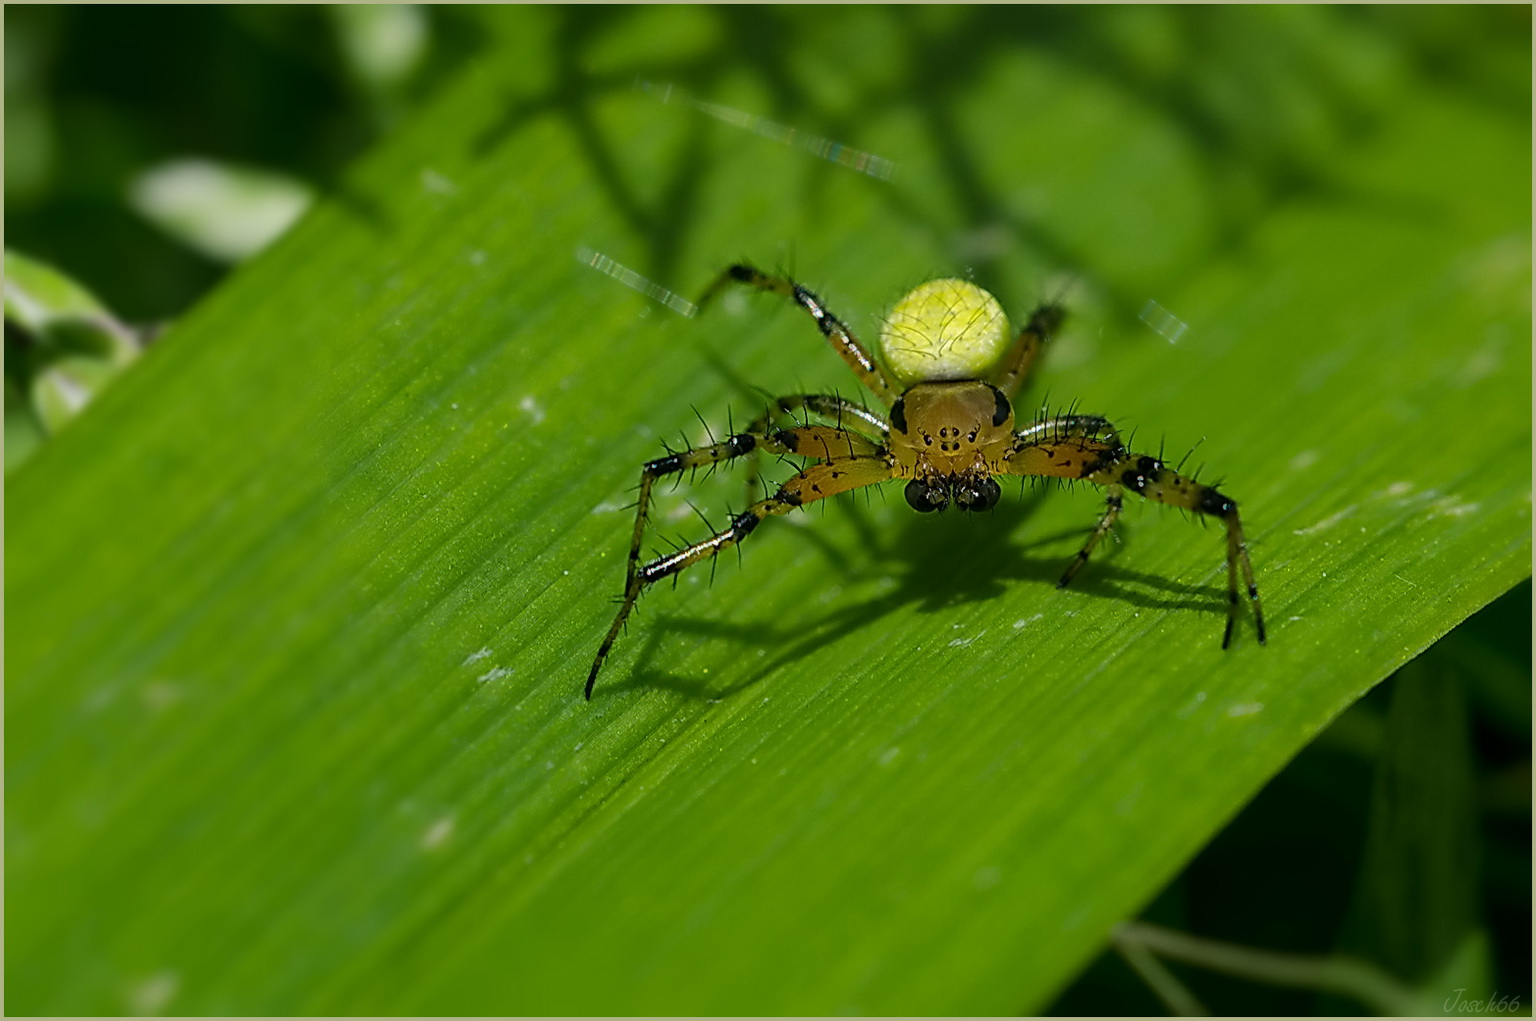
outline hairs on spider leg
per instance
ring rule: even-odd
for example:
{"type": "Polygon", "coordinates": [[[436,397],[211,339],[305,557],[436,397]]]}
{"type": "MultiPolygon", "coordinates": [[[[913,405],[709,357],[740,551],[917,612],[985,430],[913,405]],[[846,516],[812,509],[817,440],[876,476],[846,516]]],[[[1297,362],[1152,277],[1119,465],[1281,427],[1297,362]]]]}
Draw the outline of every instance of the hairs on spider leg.
{"type": "Polygon", "coordinates": [[[690,405],[690,410],[701,424],[708,439],[709,444],[713,445],[716,441],[711,428],[695,405],[690,405]]]}
{"type": "Polygon", "coordinates": [[[1189,458],[1204,441],[1205,437],[1200,438],[1186,453],[1175,468],[1176,473],[1182,472],[1183,467],[1189,458]]]}
{"type": "Polygon", "coordinates": [[[715,530],[701,510],[691,501],[684,500],[685,503],[703,523],[705,527],[712,534],[715,530]]]}

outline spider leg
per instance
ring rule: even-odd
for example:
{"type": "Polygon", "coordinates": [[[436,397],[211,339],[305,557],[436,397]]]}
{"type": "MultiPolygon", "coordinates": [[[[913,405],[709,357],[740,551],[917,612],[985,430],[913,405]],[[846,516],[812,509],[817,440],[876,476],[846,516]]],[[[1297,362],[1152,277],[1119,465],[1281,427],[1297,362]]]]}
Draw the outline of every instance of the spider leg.
{"type": "Polygon", "coordinates": [[[797,394],[776,398],[769,409],[749,426],[748,431],[761,431],[778,418],[803,408],[811,413],[833,421],[839,427],[857,426],[854,419],[883,436],[888,435],[889,427],[885,417],[870,410],[855,402],[834,394],[797,394]]]}
{"type": "Polygon", "coordinates": [[[1111,531],[1123,508],[1122,487],[1114,483],[1106,485],[1106,509],[1092,533],[1057,583],[1058,588],[1065,588],[1087,562],[1093,550],[1104,537],[1111,531]]]}
{"type": "Polygon", "coordinates": [[[1011,401],[1026,380],[1045,343],[1059,330],[1065,318],[1065,307],[1053,302],[1040,305],[1032,313],[1013,345],[1003,358],[991,381],[1011,401]]]}
{"type": "Polygon", "coordinates": [[[1067,415],[1042,420],[1015,434],[1014,446],[999,468],[1009,474],[1085,480],[1106,488],[1108,508],[1095,529],[1058,584],[1063,587],[1071,581],[1119,515],[1122,493],[1127,490],[1154,501],[1223,520],[1227,529],[1228,615],[1222,646],[1229,647],[1240,604],[1239,573],[1254,611],[1258,642],[1265,645],[1266,632],[1260,599],[1236,503],[1217,490],[1166,466],[1159,458],[1129,451],[1110,421],[1099,416],[1067,415]]]}
{"type": "MultiPolygon", "coordinates": [[[[888,435],[889,427],[884,417],[854,402],[835,394],[797,394],[776,398],[764,412],[748,426],[747,432],[764,433],[781,418],[801,409],[831,421],[839,429],[861,425],[867,426],[883,439],[888,435]]],[[[746,484],[748,503],[756,498],[759,479],[759,450],[755,449],[746,456],[748,465],[746,484]]]]}
{"type": "Polygon", "coordinates": [[[898,395],[881,367],[841,321],[824,307],[819,299],[809,290],[787,277],[767,274],[744,262],[728,266],[705,291],[697,303],[701,310],[725,287],[732,284],[742,284],[777,294],[794,302],[808,312],[828,341],[864,384],[889,408],[898,395]]]}
{"type": "Polygon", "coordinates": [[[804,426],[767,432],[738,434],[713,444],[674,453],[647,463],[642,468],[635,524],[627,564],[625,588],[619,610],[596,655],[585,686],[585,696],[589,701],[597,674],[644,588],[741,542],[766,516],[783,514],[797,506],[892,478],[884,446],[849,430],[826,426],[804,426]],[[653,484],[660,477],[737,458],[758,449],[821,461],[797,473],[769,498],[755,502],[734,518],[729,527],[706,539],[641,565],[639,556],[649,514],[653,484]]]}

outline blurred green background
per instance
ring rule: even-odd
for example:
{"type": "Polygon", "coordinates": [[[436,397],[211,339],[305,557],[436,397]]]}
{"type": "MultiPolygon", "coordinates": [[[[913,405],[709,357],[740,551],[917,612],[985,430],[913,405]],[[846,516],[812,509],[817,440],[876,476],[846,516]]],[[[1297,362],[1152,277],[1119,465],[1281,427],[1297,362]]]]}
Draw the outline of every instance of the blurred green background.
{"type": "MultiPolygon", "coordinates": [[[[39,7],[10,7],[6,14],[6,244],[88,289],[140,342],[190,310],[236,266],[254,257],[313,200],[358,201],[343,184],[348,167],[487,51],[492,33],[482,12],[451,7],[39,7]]],[[[1375,899],[1418,895],[1373,889],[1369,876],[1403,839],[1372,831],[1387,755],[1405,753],[1385,737],[1399,688],[1433,676],[1461,691],[1460,756],[1447,768],[1431,747],[1401,768],[1466,770],[1471,803],[1433,803],[1448,816],[1419,821],[1420,832],[1452,827],[1476,842],[1465,854],[1467,887],[1440,918],[1485,932],[1496,989],[1531,1003],[1530,590],[1529,581],[1482,611],[1348,711],[1267,786],[1147,909],[1145,919],[1200,935],[1279,952],[1364,955],[1411,982],[1424,961],[1360,934],[1359,919],[1375,899]]],[[[1148,9],[1107,20],[1086,9],[953,10],[911,66],[945,67],[953,76],[931,86],[952,88],[968,63],[1007,46],[1049,53],[1175,114],[1202,143],[1220,222],[1236,222],[1304,193],[1344,188],[1320,178],[1314,153],[1372,121],[1372,62],[1397,66],[1495,117],[1530,123],[1530,9],[1522,7],[1346,7],[1319,14],[1298,31],[1324,51],[1330,28],[1352,41],[1348,61],[1295,62],[1265,47],[1265,33],[1236,12],[1148,9]],[[1335,102],[1321,111],[1287,91],[1287,77],[1338,74],[1318,89],[1335,102]],[[1274,120],[1254,121],[1256,95],[1274,120]]],[[[730,50],[624,65],[628,74],[679,85],[707,99],[713,85],[743,67],[763,77],[776,106],[767,113],[792,125],[815,110],[814,134],[856,138],[864,104],[910,108],[946,127],[920,73],[874,73],[887,89],[874,97],[815,92],[804,39],[833,23],[812,12],[732,7],[707,14],[730,50]]],[[[623,8],[577,8],[537,14],[575,78],[591,73],[594,89],[624,87],[603,69],[637,13],[623,8]]],[[[1177,965],[1174,972],[1209,1009],[1230,1014],[1353,1011],[1359,1004],[1177,965]]],[[[1164,1008],[1117,954],[1106,951],[1044,1010],[1072,1014],[1156,1013],[1164,1008]]],[[[7,468],[22,464],[43,441],[28,394],[41,342],[7,316],[7,468]]],[[[886,33],[839,41],[844,60],[878,67],[891,54],[903,14],[892,11],[886,33]]],[[[951,167],[965,214],[984,220],[987,190],[957,158],[951,167]]],[[[660,225],[645,272],[671,284],[675,261],[660,225]]],[[[1041,234],[1044,257],[1070,263],[1073,241],[1041,234]]],[[[1134,316],[1135,295],[1110,289],[1104,304],[1134,316]]],[[[1039,139],[1042,160],[1051,159],[1052,139],[1039,139]]]]}

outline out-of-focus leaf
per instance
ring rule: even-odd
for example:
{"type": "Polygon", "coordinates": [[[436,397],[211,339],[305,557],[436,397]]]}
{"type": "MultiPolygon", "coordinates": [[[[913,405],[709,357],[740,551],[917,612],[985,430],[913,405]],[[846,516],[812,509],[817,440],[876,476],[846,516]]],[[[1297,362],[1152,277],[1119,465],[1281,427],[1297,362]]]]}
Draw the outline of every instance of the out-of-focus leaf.
{"type": "Polygon", "coordinates": [[[133,331],[113,317],[87,289],[54,268],[8,250],[5,255],[4,312],[6,321],[17,329],[16,336],[7,338],[7,470],[26,459],[44,432],[56,432],[111,382],[139,354],[139,343],[133,331]],[[9,435],[14,424],[16,437],[9,435]]]}
{"type": "Polygon", "coordinates": [[[134,209],[157,226],[194,249],[218,261],[233,263],[250,257],[287,231],[312,202],[312,188],[286,175],[249,167],[240,167],[212,160],[187,158],[152,167],[131,181],[128,200],[134,209]]]}

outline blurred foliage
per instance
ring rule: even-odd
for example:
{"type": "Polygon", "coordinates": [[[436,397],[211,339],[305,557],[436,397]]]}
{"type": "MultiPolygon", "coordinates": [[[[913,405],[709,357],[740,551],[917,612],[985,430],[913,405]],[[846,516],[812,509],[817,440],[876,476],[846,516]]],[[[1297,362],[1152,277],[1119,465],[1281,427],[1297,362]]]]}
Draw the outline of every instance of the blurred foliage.
{"type": "Polygon", "coordinates": [[[436,87],[478,47],[479,19],[453,7],[267,6],[190,7],[149,17],[144,8],[38,5],[10,10],[6,20],[6,119],[5,188],[7,243],[91,284],[106,303],[132,322],[172,319],[221,277],[223,264],[182,245],[134,214],[128,200],[130,184],[140,173],[169,160],[194,157],[274,171],[324,189],[398,117],[400,110],[436,87]]]}
{"type": "MultiPolygon", "coordinates": [[[[151,32],[144,9],[38,5],[7,12],[5,199],[8,246],[89,284],[124,321],[151,324],[155,333],[221,278],[225,266],[254,254],[289,226],[308,204],[312,190],[332,186],[339,172],[470,53],[479,23],[455,8],[406,5],[238,6],[177,11],[151,32]]],[[[85,358],[38,376],[30,343],[21,333],[8,332],[6,343],[6,471],[22,463],[48,432],[41,423],[79,404],[56,395],[93,393],[113,376],[85,358]]]]}
{"type": "Polygon", "coordinates": [[[6,471],[23,461],[47,435],[56,432],[138,356],[142,335],[113,317],[87,289],[51,268],[7,250],[4,257],[4,313],[7,354],[5,362],[6,471]]]}
{"type": "MultiPolygon", "coordinates": [[[[865,95],[840,92],[842,78],[802,73],[818,18],[754,7],[698,13],[585,8],[559,13],[547,51],[557,87],[546,100],[594,138],[600,134],[577,97],[581,91],[630,88],[637,72],[712,97],[746,71],[763,84],[762,110],[786,122],[815,109],[819,134],[856,139],[870,107],[903,107],[928,136],[954,191],[890,210],[918,225],[954,219],[974,227],[951,244],[952,259],[996,275],[1001,236],[1029,234],[1046,265],[1094,264],[1108,305],[1129,316],[1153,275],[1135,255],[1104,243],[1124,226],[1094,221],[1092,196],[1050,193],[1083,209],[1081,219],[1064,225],[1035,203],[1029,179],[1071,172],[1021,164],[1008,170],[1025,199],[1000,205],[997,169],[967,161],[964,136],[1009,130],[1009,124],[967,124],[964,103],[985,65],[977,51],[1000,41],[1073,65],[1177,118],[1196,140],[1211,216],[1168,241],[1165,259],[1188,267],[1246,258],[1248,239],[1228,231],[1299,197],[1382,201],[1391,185],[1340,179],[1329,171],[1339,140],[1368,134],[1398,100],[1401,81],[1416,77],[1495,115],[1530,121],[1530,8],[1370,7],[1293,20],[1279,33],[1262,20],[1195,9],[1125,9],[1113,17],[1056,8],[985,12],[962,8],[892,11],[863,23],[871,35],[846,40],[838,52],[876,85],[865,95]],[[651,44],[662,56],[636,59],[651,44]]],[[[149,27],[142,8],[10,7],[6,35],[6,243],[84,283],[124,320],[152,323],[179,317],[224,276],[224,266],[134,213],[130,184],[152,168],[193,157],[275,173],[345,203],[358,201],[341,183],[348,166],[515,21],[455,8],[163,8],[149,27]]],[[[1431,908],[1454,921],[1414,927],[1417,934],[1485,934],[1491,981],[1530,1004],[1530,585],[1475,617],[1345,714],[1266,788],[1147,909],[1145,918],[1249,946],[1366,955],[1417,981],[1450,950],[1392,943],[1406,923],[1379,918],[1409,908],[1399,883],[1427,873],[1466,881],[1431,908]],[[1403,820],[1384,799],[1393,777],[1452,778],[1474,793],[1474,806],[1448,788],[1418,805],[1432,817],[1403,820]],[[1434,851],[1434,834],[1471,839],[1472,867],[1403,863],[1402,854],[1434,851]],[[1414,676],[1446,679],[1451,702],[1413,711],[1404,692],[1414,676]],[[1394,732],[1424,735],[1404,745],[1394,732]]],[[[699,178],[686,165],[670,180],[630,186],[602,158],[620,213],[653,244],[642,265],[663,281],[682,276],[681,247],[699,178]]],[[[1267,989],[1180,966],[1177,973],[1218,1013],[1294,1013],[1351,1009],[1304,992],[1267,989]]],[[[1157,1005],[1115,957],[1098,960],[1053,1006],[1061,1013],[1156,1012],[1157,1005]]],[[[1081,137],[1038,139],[1042,164],[1071,143],[1075,160],[1094,160],[1093,104],[1085,102],[1081,137]]],[[[12,423],[12,363],[26,364],[28,340],[7,333],[7,461],[12,423]]],[[[533,114],[514,105],[486,149],[533,114]]],[[[132,1006],[152,1012],[166,1004],[151,981],[132,1006]]],[[[1457,216],[1485,215],[1477,203],[1452,204],[1457,216]]]]}

